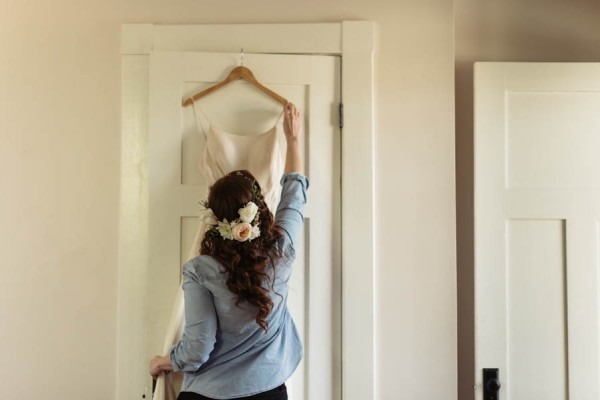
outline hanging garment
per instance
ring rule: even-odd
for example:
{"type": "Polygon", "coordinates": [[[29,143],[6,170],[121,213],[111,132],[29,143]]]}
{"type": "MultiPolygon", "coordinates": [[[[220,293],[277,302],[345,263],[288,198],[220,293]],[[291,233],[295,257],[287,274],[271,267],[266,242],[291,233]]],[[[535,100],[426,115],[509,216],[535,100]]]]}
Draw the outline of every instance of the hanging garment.
{"type": "MultiPolygon", "coordinates": [[[[274,127],[264,133],[246,136],[237,135],[214,127],[197,107],[195,103],[191,103],[197,128],[204,136],[206,140],[203,154],[199,163],[199,169],[209,186],[231,171],[244,169],[250,171],[260,184],[264,198],[270,210],[274,212],[278,203],[280,194],[279,181],[284,171],[284,162],[279,143],[278,126],[284,112],[280,115],[274,127]]],[[[184,310],[183,289],[179,287],[176,296],[163,346],[163,354],[168,354],[173,346],[181,339],[184,327],[184,310]]],[[[182,373],[161,374],[158,378],[152,400],[176,400],[179,393],[183,377],[182,373]]],[[[200,245],[207,228],[201,221],[193,241],[192,247],[186,261],[199,255],[200,245]]]]}

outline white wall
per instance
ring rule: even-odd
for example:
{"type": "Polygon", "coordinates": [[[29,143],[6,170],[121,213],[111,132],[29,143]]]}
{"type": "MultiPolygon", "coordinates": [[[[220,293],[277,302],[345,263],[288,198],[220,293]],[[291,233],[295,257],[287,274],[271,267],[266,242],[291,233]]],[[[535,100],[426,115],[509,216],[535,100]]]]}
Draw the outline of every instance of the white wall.
{"type": "Polygon", "coordinates": [[[451,0],[381,0],[275,1],[145,0],[20,1],[0,0],[0,206],[2,266],[0,272],[0,339],[3,362],[0,368],[0,398],[112,399],[115,391],[120,118],[120,23],[129,22],[183,23],[324,22],[359,19],[376,21],[376,225],[377,244],[376,287],[377,399],[456,399],[456,372],[455,252],[453,11],[451,0]]]}
{"type": "Polygon", "coordinates": [[[459,399],[472,399],[472,389],[474,373],[473,310],[473,112],[473,61],[600,61],[600,4],[595,0],[564,1],[560,0],[528,1],[514,0],[455,0],[456,56],[456,142],[457,176],[458,308],[459,399]]]}

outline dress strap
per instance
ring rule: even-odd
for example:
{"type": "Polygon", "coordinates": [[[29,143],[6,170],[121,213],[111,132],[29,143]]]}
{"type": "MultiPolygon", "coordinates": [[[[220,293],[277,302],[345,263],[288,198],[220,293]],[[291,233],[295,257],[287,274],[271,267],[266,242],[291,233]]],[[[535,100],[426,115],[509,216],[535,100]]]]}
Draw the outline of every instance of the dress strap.
{"type": "Polygon", "coordinates": [[[197,116],[201,115],[206,125],[210,126],[210,123],[208,119],[204,113],[198,108],[197,107],[194,101],[193,97],[191,98],[190,98],[192,102],[192,107],[197,127],[201,130],[203,134],[205,139],[207,138],[207,130],[204,125],[197,116]]]}

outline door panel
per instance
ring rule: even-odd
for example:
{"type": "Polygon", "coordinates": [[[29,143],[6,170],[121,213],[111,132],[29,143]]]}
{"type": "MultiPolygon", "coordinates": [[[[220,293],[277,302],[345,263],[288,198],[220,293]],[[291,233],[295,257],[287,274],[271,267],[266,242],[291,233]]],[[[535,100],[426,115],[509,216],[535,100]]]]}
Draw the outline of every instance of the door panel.
{"type": "Polygon", "coordinates": [[[563,220],[508,220],[507,225],[507,360],[509,398],[536,398],[543,393],[557,395],[566,393],[567,375],[566,299],[565,248],[565,228],[563,220]]]}
{"type": "Polygon", "coordinates": [[[506,97],[507,119],[507,165],[508,169],[507,184],[508,188],[600,188],[600,158],[597,153],[600,146],[600,136],[597,132],[597,128],[600,124],[600,114],[595,106],[600,103],[600,93],[578,92],[507,92],[506,97]]]}
{"type": "Polygon", "coordinates": [[[600,64],[518,63],[477,63],[475,71],[475,381],[475,399],[483,399],[482,368],[500,368],[501,399],[600,399],[598,270],[600,203],[600,111],[600,64]]]}
{"type": "MultiPolygon", "coordinates": [[[[328,400],[341,398],[340,346],[341,342],[340,267],[340,133],[336,112],[340,99],[339,57],[325,56],[255,55],[245,54],[244,63],[263,84],[297,105],[303,116],[302,149],[310,184],[309,197],[305,214],[305,227],[290,283],[289,306],[305,346],[305,358],[288,384],[291,400],[328,400]]],[[[228,72],[240,62],[240,54],[214,53],[153,52],[150,59],[149,194],[149,225],[148,316],[148,356],[160,352],[175,293],[180,282],[181,265],[187,260],[198,222],[199,202],[207,196],[208,187],[197,166],[204,148],[204,137],[196,127],[192,107],[181,107],[182,99],[225,78],[228,72]]],[[[214,126],[236,134],[249,135],[267,131],[277,122],[282,110],[281,105],[241,80],[197,101],[197,106],[214,126]]],[[[283,151],[285,141],[279,124],[283,151]]]]}

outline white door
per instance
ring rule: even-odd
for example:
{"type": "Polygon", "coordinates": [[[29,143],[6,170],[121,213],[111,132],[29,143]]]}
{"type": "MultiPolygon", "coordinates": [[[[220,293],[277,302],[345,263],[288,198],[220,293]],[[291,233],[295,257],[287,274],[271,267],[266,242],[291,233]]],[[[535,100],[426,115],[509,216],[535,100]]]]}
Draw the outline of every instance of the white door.
{"type": "MultiPolygon", "coordinates": [[[[340,387],[341,297],[340,266],[340,133],[337,109],[340,101],[340,57],[326,56],[265,55],[245,54],[243,62],[263,84],[297,105],[303,116],[303,141],[306,170],[310,181],[309,198],[305,215],[305,229],[290,285],[289,305],[305,346],[305,359],[287,385],[291,400],[328,400],[341,398],[340,387]]],[[[148,357],[161,351],[163,340],[181,273],[180,267],[186,261],[196,229],[200,207],[198,202],[207,197],[207,184],[196,168],[205,144],[203,135],[196,127],[192,107],[181,107],[183,99],[225,78],[231,69],[240,64],[240,53],[155,52],[150,55],[149,146],[149,200],[148,333],[147,351],[148,357]]],[[[242,135],[266,131],[275,124],[282,111],[282,105],[242,80],[197,101],[196,105],[215,127],[242,135]]]]}
{"type": "Polygon", "coordinates": [[[476,399],[484,399],[483,368],[498,368],[501,384],[500,399],[507,400],[555,399],[586,400],[600,399],[599,339],[600,161],[600,64],[520,63],[477,63],[475,70],[475,364],[476,399]]]}

